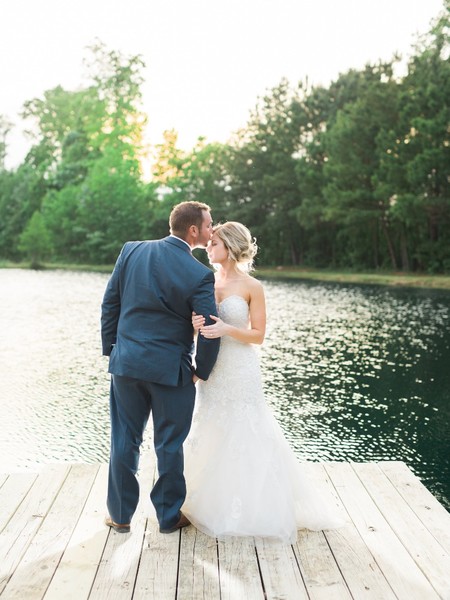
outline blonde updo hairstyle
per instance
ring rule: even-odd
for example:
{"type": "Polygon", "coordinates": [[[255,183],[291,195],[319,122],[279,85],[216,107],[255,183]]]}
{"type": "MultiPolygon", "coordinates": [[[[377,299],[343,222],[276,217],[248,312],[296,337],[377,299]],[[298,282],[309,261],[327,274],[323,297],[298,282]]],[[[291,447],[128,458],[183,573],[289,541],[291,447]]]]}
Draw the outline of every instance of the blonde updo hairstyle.
{"type": "Polygon", "coordinates": [[[238,270],[245,273],[250,272],[253,268],[253,263],[258,249],[255,238],[252,238],[250,231],[242,223],[231,221],[215,226],[213,231],[223,242],[228,252],[229,260],[234,261],[238,270]]]}

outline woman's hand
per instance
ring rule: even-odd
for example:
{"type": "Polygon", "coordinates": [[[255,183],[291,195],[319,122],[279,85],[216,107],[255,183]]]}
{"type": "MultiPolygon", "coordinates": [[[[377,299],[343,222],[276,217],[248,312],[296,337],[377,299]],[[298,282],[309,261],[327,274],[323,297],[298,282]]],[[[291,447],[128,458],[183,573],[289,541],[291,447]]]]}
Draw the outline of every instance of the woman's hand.
{"type": "Polygon", "coordinates": [[[228,334],[230,326],[225,323],[218,317],[211,315],[210,314],[210,318],[216,322],[211,325],[202,325],[200,328],[200,333],[207,339],[212,339],[221,337],[228,334]]]}
{"type": "Polygon", "coordinates": [[[205,318],[201,315],[198,315],[194,312],[192,312],[192,324],[195,332],[198,332],[205,322],[205,318]]]}

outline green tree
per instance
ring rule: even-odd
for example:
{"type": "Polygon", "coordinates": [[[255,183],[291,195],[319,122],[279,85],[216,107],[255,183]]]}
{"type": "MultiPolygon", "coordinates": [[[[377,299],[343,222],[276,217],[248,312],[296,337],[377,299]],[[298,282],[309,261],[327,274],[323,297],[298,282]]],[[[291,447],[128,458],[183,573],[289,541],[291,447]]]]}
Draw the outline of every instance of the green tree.
{"type": "Polygon", "coordinates": [[[295,109],[297,101],[297,91],[292,89],[287,80],[282,80],[280,84],[271,90],[260,100],[252,114],[246,128],[237,134],[233,149],[228,156],[228,170],[229,181],[227,185],[230,211],[234,219],[242,221],[249,227],[260,243],[260,261],[269,264],[298,264],[301,258],[301,234],[295,211],[300,203],[296,170],[297,154],[299,147],[299,128],[298,113],[295,109]]]}
{"type": "Polygon", "coordinates": [[[91,60],[87,62],[92,82],[88,88],[72,92],[64,90],[60,87],[44,92],[44,99],[35,99],[25,104],[24,116],[35,122],[35,143],[27,158],[27,162],[39,175],[47,188],[42,203],[42,212],[55,241],[56,256],[60,259],[80,260],[91,262],[112,262],[125,239],[140,237],[143,223],[147,220],[152,199],[141,180],[141,159],[144,153],[143,134],[146,118],[140,109],[142,77],[140,71],[144,65],[138,56],[126,57],[116,51],[108,51],[103,44],[99,43],[91,48],[91,60]]]}
{"type": "Polygon", "coordinates": [[[257,102],[245,128],[236,133],[230,145],[208,144],[201,137],[190,152],[179,149],[176,131],[168,131],[157,150],[152,183],[143,183],[141,165],[147,151],[142,137],[147,118],[141,110],[142,60],[140,56],[125,56],[96,42],[86,62],[90,77],[90,85],[73,93],[59,86],[26,103],[23,114],[32,123],[33,145],[23,164],[15,171],[4,170],[9,122],[0,118],[0,256],[19,258],[18,240],[36,211],[42,216],[54,245],[54,256],[65,261],[112,262],[125,239],[165,236],[170,211],[175,203],[193,198],[210,204],[215,220],[239,220],[249,226],[261,247],[259,261],[268,264],[298,264],[360,268],[394,268],[440,271],[450,270],[450,183],[448,177],[449,151],[450,93],[449,30],[450,0],[444,0],[444,8],[429,32],[418,41],[405,77],[394,78],[395,56],[392,61],[346,72],[328,86],[310,88],[305,81],[294,88],[284,79],[257,102]]]}
{"type": "Polygon", "coordinates": [[[325,267],[343,265],[348,266],[349,262],[341,240],[345,235],[345,228],[330,216],[325,192],[327,177],[325,173],[329,159],[327,144],[328,133],[344,109],[366,94],[366,88],[376,77],[369,68],[362,71],[351,70],[341,75],[329,87],[317,86],[310,89],[306,82],[300,86],[301,94],[296,105],[300,124],[298,160],[296,166],[299,194],[301,200],[295,212],[302,234],[302,260],[308,265],[325,267]]]}
{"type": "Polygon", "coordinates": [[[158,184],[159,188],[161,210],[159,216],[167,229],[167,219],[173,206],[181,201],[194,200],[207,203],[214,211],[214,219],[218,221],[226,218],[226,198],[228,177],[226,168],[229,146],[217,143],[207,144],[204,138],[199,138],[191,152],[180,150],[177,145],[177,135],[174,130],[164,132],[164,142],[156,147],[157,154],[153,169],[153,181],[158,184]]]}
{"type": "Polygon", "coordinates": [[[5,171],[5,161],[7,153],[7,137],[11,130],[13,125],[4,115],[0,115],[0,173],[5,171]]]}
{"type": "Polygon", "coordinates": [[[391,199],[390,216],[400,229],[400,241],[403,267],[434,271],[450,270],[450,184],[448,176],[450,160],[450,109],[448,101],[450,94],[450,64],[448,59],[450,50],[450,2],[446,0],[443,11],[432,25],[430,32],[417,41],[415,53],[409,61],[408,72],[401,84],[398,104],[399,120],[386,135],[384,143],[386,150],[380,182],[391,199]]]}
{"type": "Polygon", "coordinates": [[[0,256],[13,260],[19,259],[18,240],[21,233],[34,212],[40,208],[42,199],[46,192],[45,182],[39,176],[32,167],[27,164],[23,164],[17,170],[0,172],[0,256]]]}
{"type": "Polygon", "coordinates": [[[348,103],[336,113],[336,118],[324,137],[327,160],[324,170],[326,184],[323,191],[326,202],[325,217],[339,226],[338,237],[341,243],[341,251],[351,266],[359,268],[368,266],[375,268],[389,265],[392,269],[397,269],[397,259],[391,233],[389,219],[389,198],[377,193],[375,180],[379,166],[379,140],[382,132],[393,127],[397,119],[397,84],[393,76],[391,63],[365,67],[366,85],[361,87],[358,99],[348,103]]]}
{"type": "Polygon", "coordinates": [[[20,236],[19,241],[19,249],[30,261],[32,268],[38,268],[42,266],[42,261],[51,254],[52,248],[51,237],[46,227],[45,222],[40,212],[36,211],[32,216],[23,232],[20,236]]]}
{"type": "Polygon", "coordinates": [[[114,166],[113,157],[106,153],[103,161],[97,161],[90,171],[82,190],[83,196],[79,206],[77,224],[84,232],[85,236],[80,253],[83,259],[90,262],[110,263],[114,261],[121,247],[126,240],[142,238],[143,229],[148,217],[148,210],[143,199],[144,195],[143,185],[135,175],[129,171],[127,163],[119,160],[114,166]]]}

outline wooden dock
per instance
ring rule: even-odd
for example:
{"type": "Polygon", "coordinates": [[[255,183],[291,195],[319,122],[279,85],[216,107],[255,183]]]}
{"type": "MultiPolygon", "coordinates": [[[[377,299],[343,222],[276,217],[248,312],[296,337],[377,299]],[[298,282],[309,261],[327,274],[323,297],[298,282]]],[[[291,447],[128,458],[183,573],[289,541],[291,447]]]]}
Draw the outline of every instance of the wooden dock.
{"type": "Polygon", "coordinates": [[[300,531],[297,543],[292,546],[262,539],[234,538],[224,543],[205,536],[192,527],[165,536],[159,533],[147,493],[154,474],[153,458],[145,455],[141,471],[141,500],[130,534],[119,534],[104,527],[107,465],[63,464],[46,466],[38,473],[0,474],[0,595],[2,599],[44,600],[141,600],[216,600],[298,600],[389,599],[418,600],[450,599],[450,515],[402,462],[307,464],[309,474],[316,484],[331,491],[341,506],[346,525],[339,530],[323,532],[300,531]]]}

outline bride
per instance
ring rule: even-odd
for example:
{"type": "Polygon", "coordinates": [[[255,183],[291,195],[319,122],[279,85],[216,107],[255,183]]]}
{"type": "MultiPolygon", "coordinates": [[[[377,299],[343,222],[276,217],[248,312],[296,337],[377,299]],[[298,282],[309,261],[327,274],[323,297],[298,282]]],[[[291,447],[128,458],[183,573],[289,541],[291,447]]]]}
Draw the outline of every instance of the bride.
{"type": "Polygon", "coordinates": [[[209,535],[220,538],[231,536],[258,536],[275,538],[294,543],[299,528],[318,530],[340,526],[342,522],[331,498],[327,501],[312,486],[301,471],[301,467],[264,399],[258,354],[254,345],[263,343],[266,323],[264,290],[261,283],[249,275],[257,247],[246,227],[235,221],[216,226],[207,249],[209,260],[216,269],[215,291],[219,317],[211,317],[216,323],[205,327],[203,315],[193,315],[193,324],[199,335],[209,338],[221,337],[221,344],[216,364],[208,380],[198,382],[195,414],[190,434],[185,445],[185,473],[188,491],[182,511],[198,529],[209,535]]]}

